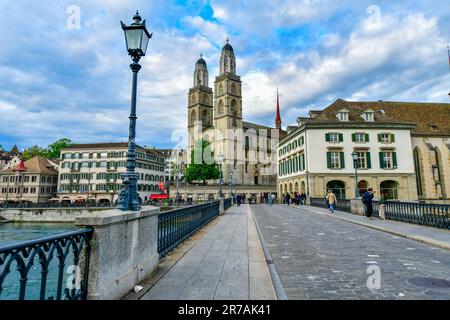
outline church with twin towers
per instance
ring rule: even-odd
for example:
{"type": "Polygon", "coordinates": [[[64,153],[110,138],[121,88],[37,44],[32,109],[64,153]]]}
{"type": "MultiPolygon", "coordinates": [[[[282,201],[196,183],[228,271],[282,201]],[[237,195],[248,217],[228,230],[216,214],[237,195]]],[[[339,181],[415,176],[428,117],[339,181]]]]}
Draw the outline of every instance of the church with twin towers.
{"type": "Polygon", "coordinates": [[[243,95],[241,78],[237,73],[236,60],[233,48],[227,39],[226,43],[222,49],[220,60],[220,74],[215,77],[214,90],[210,85],[207,63],[201,56],[196,63],[193,78],[193,86],[188,92],[188,151],[186,155],[190,156],[192,150],[200,139],[207,140],[210,144],[213,156],[215,160],[222,163],[222,168],[224,184],[230,183],[246,188],[260,186],[253,191],[258,194],[274,192],[276,184],[276,145],[287,133],[281,129],[281,119],[279,110],[278,95],[276,107],[275,128],[244,121],[243,116],[243,107],[242,99],[243,95]]]}

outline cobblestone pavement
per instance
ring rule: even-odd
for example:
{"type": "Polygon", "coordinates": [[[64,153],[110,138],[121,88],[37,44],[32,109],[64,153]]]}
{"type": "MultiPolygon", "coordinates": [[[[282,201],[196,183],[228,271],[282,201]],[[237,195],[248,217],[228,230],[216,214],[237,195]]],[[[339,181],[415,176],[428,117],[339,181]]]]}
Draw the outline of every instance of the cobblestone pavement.
{"type": "MultiPolygon", "coordinates": [[[[442,279],[450,281],[450,251],[344,221],[323,214],[315,213],[297,208],[291,208],[281,205],[271,207],[264,205],[251,206],[258,224],[289,300],[291,299],[450,299],[450,282],[444,283],[439,282],[414,284],[414,278],[424,277],[442,279]],[[376,284],[373,280],[378,265],[381,277],[380,289],[376,289],[376,284]],[[372,290],[368,289],[368,278],[370,284],[374,285],[372,290]],[[447,286],[447,288],[436,288],[436,285],[447,286]]],[[[308,210],[315,210],[312,206],[308,210]]]]}

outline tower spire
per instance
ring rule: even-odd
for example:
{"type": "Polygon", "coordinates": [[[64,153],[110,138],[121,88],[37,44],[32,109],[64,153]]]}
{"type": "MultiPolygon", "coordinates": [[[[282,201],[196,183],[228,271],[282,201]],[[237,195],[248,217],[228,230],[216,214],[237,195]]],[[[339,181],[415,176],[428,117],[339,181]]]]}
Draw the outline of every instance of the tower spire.
{"type": "Polygon", "coordinates": [[[279,100],[278,87],[277,90],[277,103],[276,112],[275,123],[276,129],[281,129],[281,125],[282,123],[280,112],[279,100]]]}

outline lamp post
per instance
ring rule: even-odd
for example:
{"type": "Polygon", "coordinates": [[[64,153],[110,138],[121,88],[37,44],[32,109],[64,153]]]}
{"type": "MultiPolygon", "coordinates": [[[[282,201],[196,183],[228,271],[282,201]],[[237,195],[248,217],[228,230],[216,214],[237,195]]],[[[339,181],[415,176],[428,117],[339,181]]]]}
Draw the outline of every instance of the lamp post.
{"type": "Polygon", "coordinates": [[[230,175],[230,183],[229,181],[230,185],[230,194],[232,198],[234,198],[233,195],[232,183],[233,179],[233,172],[231,172],[230,175]]]}
{"type": "Polygon", "coordinates": [[[219,194],[220,198],[223,198],[222,185],[223,176],[222,169],[222,162],[223,164],[224,155],[223,154],[219,154],[218,157],[219,167],[220,173],[220,177],[219,194]]]}
{"type": "Polygon", "coordinates": [[[146,54],[147,47],[149,40],[152,36],[148,31],[145,24],[145,19],[144,22],[137,11],[133,18],[133,23],[127,27],[121,20],[121,25],[124,32],[128,52],[133,62],[130,66],[133,74],[132,86],[131,109],[130,115],[128,151],[127,156],[127,169],[126,173],[122,175],[122,188],[118,196],[117,207],[121,210],[125,210],[135,211],[139,210],[140,205],[137,190],[137,185],[138,175],[135,171],[136,163],[136,147],[135,143],[136,129],[136,118],[137,75],[142,66],[139,63],[140,58],[146,54]]]}
{"type": "Polygon", "coordinates": [[[358,187],[358,171],[357,173],[358,162],[357,164],[358,154],[355,152],[354,151],[351,155],[352,157],[355,170],[355,198],[356,200],[359,196],[358,187]]]}

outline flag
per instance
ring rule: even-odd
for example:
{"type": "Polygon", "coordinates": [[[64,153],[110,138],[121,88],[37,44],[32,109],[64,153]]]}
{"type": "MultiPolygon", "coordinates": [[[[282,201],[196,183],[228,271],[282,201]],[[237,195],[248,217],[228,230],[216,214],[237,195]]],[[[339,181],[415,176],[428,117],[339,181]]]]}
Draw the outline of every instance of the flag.
{"type": "Polygon", "coordinates": [[[164,188],[162,183],[160,180],[159,185],[159,189],[162,191],[164,191],[164,188]]]}

